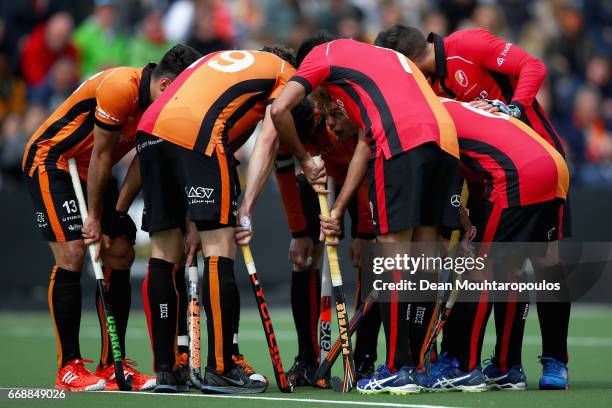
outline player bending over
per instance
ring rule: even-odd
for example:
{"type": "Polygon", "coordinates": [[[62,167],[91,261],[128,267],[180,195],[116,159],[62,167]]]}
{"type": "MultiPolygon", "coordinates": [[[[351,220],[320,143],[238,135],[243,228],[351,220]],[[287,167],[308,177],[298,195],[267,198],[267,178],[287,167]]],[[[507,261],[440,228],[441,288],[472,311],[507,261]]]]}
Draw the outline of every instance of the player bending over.
{"type": "MultiPolygon", "coordinates": [[[[416,28],[397,25],[377,35],[376,45],[393,49],[402,53],[412,60],[431,80],[436,94],[466,102],[473,101],[473,105],[490,112],[501,111],[521,120],[532,128],[564,157],[565,155],[561,139],[536,99],[536,95],[546,77],[546,68],[542,61],[530,55],[515,45],[494,36],[485,30],[479,29],[460,30],[444,38],[432,32],[427,38],[416,28]]],[[[566,389],[568,385],[567,364],[568,360],[567,339],[571,305],[569,301],[552,303],[537,301],[537,308],[542,336],[542,356],[543,374],[540,380],[540,389],[566,389]]],[[[551,243],[547,254],[531,258],[538,278],[559,280],[566,274],[559,258],[558,245],[556,241],[551,243]]],[[[563,221],[559,228],[559,239],[571,236],[571,220],[569,203],[566,199],[559,215],[563,221]]],[[[495,315],[504,316],[518,311],[518,308],[505,309],[501,304],[495,303],[495,315]]],[[[499,368],[499,360],[495,355],[491,362],[499,368]]]]}
{"type": "MultiPolygon", "coordinates": [[[[566,197],[569,185],[568,169],[562,156],[533,130],[522,122],[505,114],[489,113],[464,103],[444,99],[444,104],[455,123],[460,145],[462,172],[470,184],[469,215],[477,232],[474,242],[553,242],[559,239],[559,221],[558,212],[566,197]]],[[[527,388],[527,380],[522,367],[521,356],[522,341],[529,303],[515,292],[503,293],[481,293],[479,302],[460,300],[454,306],[445,329],[441,355],[432,369],[431,388],[436,391],[445,390],[473,390],[494,389],[521,390],[527,388]],[[481,350],[486,324],[493,306],[491,302],[495,302],[497,342],[495,348],[495,359],[481,371],[481,350]],[[507,310],[503,315],[497,310],[507,310]]],[[[492,265],[495,274],[512,269],[509,278],[520,280],[520,269],[527,254],[518,255],[492,265]]],[[[535,256],[541,256],[545,248],[540,247],[535,256]]],[[[488,252],[486,247],[481,249],[481,256],[488,252]]]]}
{"type": "MultiPolygon", "coordinates": [[[[293,316],[298,337],[298,353],[293,366],[288,373],[295,385],[315,385],[314,378],[320,356],[317,324],[320,312],[320,296],[321,282],[318,268],[323,250],[323,243],[319,240],[320,228],[318,198],[302,174],[296,176],[293,156],[281,145],[276,160],[276,177],[292,237],[290,245],[289,258],[293,265],[291,280],[291,300],[293,316]]],[[[321,104],[323,112],[307,98],[300,107],[309,111],[307,124],[295,123],[301,141],[312,156],[320,155],[324,161],[327,174],[334,179],[337,192],[342,187],[357,140],[358,128],[329,100],[321,104]]],[[[357,379],[370,378],[373,374],[377,353],[376,349],[380,324],[379,305],[375,304],[364,317],[356,334],[357,339],[354,354],[357,379]]],[[[360,267],[361,249],[365,241],[371,241],[374,237],[365,179],[349,206],[351,218],[351,237],[350,256],[355,269],[360,267]]],[[[360,306],[361,294],[358,285],[356,296],[356,308],[360,306]]]]}
{"type": "MultiPolygon", "coordinates": [[[[298,159],[308,180],[319,190],[324,182],[323,171],[315,163],[296,135],[290,112],[307,94],[321,86],[331,95],[335,103],[360,130],[360,136],[349,166],[345,182],[331,210],[331,219],[322,219],[322,227],[327,234],[337,236],[340,232],[340,220],[367,173],[369,184],[369,199],[373,214],[376,237],[379,242],[437,242],[440,227],[459,228],[459,211],[451,205],[451,196],[459,194],[458,143],[452,121],[416,66],[403,55],[393,51],[346,39],[336,40],[323,36],[305,40],[298,52],[299,70],[272,105],[272,116],[283,141],[298,159]]],[[[357,389],[364,393],[394,392],[399,393],[419,392],[425,384],[415,368],[421,365],[423,345],[435,303],[422,304],[424,318],[415,322],[414,316],[408,319],[394,318],[407,315],[409,302],[392,301],[379,304],[386,337],[386,364],[380,367],[371,379],[358,381],[357,389]]]]}
{"type": "MultiPolygon", "coordinates": [[[[79,332],[81,312],[81,276],[87,244],[102,241],[100,256],[103,263],[107,288],[116,319],[122,355],[125,359],[125,337],[131,300],[130,271],[134,256],[135,225],[122,207],[115,180],[111,177],[112,166],[134,147],[136,127],[142,113],[181,71],[197,59],[198,53],[186,46],[177,45],[165,54],[158,65],[150,64],[143,68],[121,67],[105,70],[85,81],[43,124],[30,139],[24,154],[22,167],[35,210],[35,220],[45,240],[49,242],[55,261],[51,274],[48,297],[52,320],[55,329],[58,353],[58,370],[55,388],[71,391],[117,390],[110,353],[100,296],[96,294],[96,304],[100,321],[102,345],[100,360],[94,375],[84,365],[79,346],[79,332]],[[84,227],[68,170],[68,161],[71,157],[76,159],[80,177],[88,198],[89,217],[84,227]]],[[[132,375],[135,389],[149,389],[154,387],[155,379],[137,372],[133,360],[124,360],[125,375],[132,375]]]]}

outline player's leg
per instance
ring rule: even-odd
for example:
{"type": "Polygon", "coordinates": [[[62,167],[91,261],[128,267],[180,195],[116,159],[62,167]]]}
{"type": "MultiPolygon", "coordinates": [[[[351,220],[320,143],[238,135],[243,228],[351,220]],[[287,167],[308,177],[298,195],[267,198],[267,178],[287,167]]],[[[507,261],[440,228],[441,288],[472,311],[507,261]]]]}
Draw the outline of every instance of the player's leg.
{"type": "Polygon", "coordinates": [[[37,169],[31,177],[25,177],[35,211],[36,223],[44,238],[48,242],[56,263],[52,268],[48,291],[48,300],[52,321],[56,335],[58,372],[56,378],[56,388],[69,391],[96,390],[104,389],[105,381],[87,370],[83,364],[79,343],[79,334],[82,302],[81,283],[82,270],[85,256],[85,247],[81,234],[82,222],[69,174],[62,170],[43,171],[41,175],[37,169]]]}
{"type": "MultiPolygon", "coordinates": [[[[540,389],[565,389],[569,387],[568,365],[569,356],[567,344],[571,306],[569,295],[569,290],[566,280],[566,272],[560,260],[559,247],[559,241],[561,234],[557,232],[561,227],[554,215],[558,203],[551,203],[551,208],[546,211],[548,215],[542,218],[543,227],[541,239],[549,241],[546,253],[540,257],[533,257],[532,262],[537,279],[552,282],[558,282],[562,288],[556,301],[539,299],[537,303],[537,309],[542,338],[542,355],[540,359],[543,366],[543,374],[539,383],[540,389]]],[[[564,217],[563,223],[569,223],[564,217]]],[[[567,233],[567,228],[564,224],[564,228],[567,233]]],[[[568,211],[569,207],[563,210],[568,211]]]]}

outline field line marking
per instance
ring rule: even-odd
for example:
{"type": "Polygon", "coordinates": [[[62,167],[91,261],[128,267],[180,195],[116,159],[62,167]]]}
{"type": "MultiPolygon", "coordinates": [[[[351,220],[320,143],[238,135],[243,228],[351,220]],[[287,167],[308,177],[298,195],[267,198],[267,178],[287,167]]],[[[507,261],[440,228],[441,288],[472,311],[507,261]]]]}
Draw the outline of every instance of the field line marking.
{"type": "Polygon", "coordinates": [[[256,400],[278,401],[289,402],[297,402],[319,404],[355,405],[360,406],[388,407],[401,408],[458,408],[456,407],[442,406],[436,405],[408,404],[385,402],[352,401],[344,400],[327,400],[319,399],[297,398],[276,397],[227,395],[193,394],[171,394],[155,393],[139,391],[124,392],[120,391],[104,391],[103,393],[133,394],[155,396],[178,397],[211,398],[241,399],[256,400]]]}

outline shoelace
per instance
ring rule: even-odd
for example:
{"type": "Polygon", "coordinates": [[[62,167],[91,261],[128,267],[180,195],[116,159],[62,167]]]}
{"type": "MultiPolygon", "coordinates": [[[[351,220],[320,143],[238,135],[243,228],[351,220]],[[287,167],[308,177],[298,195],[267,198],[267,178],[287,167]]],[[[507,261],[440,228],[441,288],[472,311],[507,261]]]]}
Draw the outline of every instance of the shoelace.
{"type": "Polygon", "coordinates": [[[490,357],[484,360],[483,361],[484,365],[487,366],[491,364],[495,364],[496,365],[495,361],[495,357],[496,356],[492,355],[490,357]]]}
{"type": "Polygon", "coordinates": [[[251,374],[255,372],[252,366],[247,362],[245,357],[243,356],[245,355],[235,355],[233,356],[234,362],[238,365],[240,365],[247,374],[251,374]]]}
{"type": "Polygon", "coordinates": [[[70,364],[75,367],[75,371],[76,373],[79,377],[83,376],[87,376],[91,375],[91,374],[84,365],[83,363],[87,362],[88,363],[93,363],[93,361],[92,360],[82,359],[76,359],[70,364]]]}
{"type": "Polygon", "coordinates": [[[565,366],[557,360],[551,358],[541,357],[540,356],[540,360],[543,364],[543,371],[544,375],[549,375],[562,377],[564,376],[565,366]]]}

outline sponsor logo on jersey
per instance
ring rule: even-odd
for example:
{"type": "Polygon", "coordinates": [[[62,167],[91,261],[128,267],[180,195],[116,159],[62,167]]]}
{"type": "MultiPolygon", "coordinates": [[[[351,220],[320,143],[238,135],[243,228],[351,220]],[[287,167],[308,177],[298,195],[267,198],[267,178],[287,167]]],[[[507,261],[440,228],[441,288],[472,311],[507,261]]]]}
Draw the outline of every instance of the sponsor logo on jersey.
{"type": "Polygon", "coordinates": [[[97,108],[97,112],[99,116],[105,119],[110,120],[119,124],[120,120],[114,117],[108,113],[103,110],[102,108],[98,107],[97,108]]]}
{"type": "Polygon", "coordinates": [[[457,70],[455,73],[455,78],[458,84],[462,86],[463,87],[467,87],[468,85],[468,79],[464,71],[462,70],[457,70]]]}
{"type": "Polygon", "coordinates": [[[508,42],[507,42],[499,57],[497,59],[497,65],[500,66],[505,62],[505,58],[507,55],[511,46],[512,46],[512,43],[508,42]]]}

